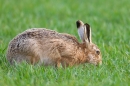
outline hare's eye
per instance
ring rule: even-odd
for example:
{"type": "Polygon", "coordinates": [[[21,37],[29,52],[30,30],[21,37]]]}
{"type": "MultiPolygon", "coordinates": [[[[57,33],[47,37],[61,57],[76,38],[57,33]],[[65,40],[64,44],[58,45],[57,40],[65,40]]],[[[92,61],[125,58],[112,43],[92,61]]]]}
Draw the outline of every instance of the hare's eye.
{"type": "Polygon", "coordinates": [[[98,49],[96,52],[99,56],[100,52],[98,49]]]}

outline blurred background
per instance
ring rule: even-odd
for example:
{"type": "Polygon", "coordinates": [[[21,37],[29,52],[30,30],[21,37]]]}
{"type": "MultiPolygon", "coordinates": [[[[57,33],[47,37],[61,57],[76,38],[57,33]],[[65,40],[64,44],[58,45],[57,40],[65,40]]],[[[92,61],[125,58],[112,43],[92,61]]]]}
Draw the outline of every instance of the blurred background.
{"type": "MultiPolygon", "coordinates": [[[[129,19],[130,13],[130,0],[76,0],[0,0],[0,58],[0,64],[5,66],[4,62],[7,63],[6,58],[5,60],[6,51],[9,41],[18,34],[29,28],[47,28],[53,30],[55,30],[62,33],[68,33],[77,37],[78,40],[81,41],[80,40],[77,33],[76,22],[77,20],[81,20],[86,23],[90,24],[90,25],[92,29],[92,39],[94,43],[98,45],[101,50],[103,57],[103,64],[102,69],[98,69],[99,75],[105,80],[101,82],[112,84],[110,83],[114,83],[118,85],[117,86],[123,82],[126,86],[130,79],[130,47],[130,17],[129,19]],[[110,73],[114,73],[113,75],[110,73]],[[105,78],[109,76],[109,78],[105,78]],[[102,73],[101,75],[99,74],[102,73]]],[[[101,81],[98,77],[98,81],[95,76],[90,83],[91,86],[95,80],[96,78],[96,82],[101,81]]],[[[3,70],[1,71],[5,71],[7,70],[3,70]]]]}
{"type": "Polygon", "coordinates": [[[92,39],[94,43],[96,43],[104,49],[103,46],[107,45],[116,46],[124,44],[130,44],[129,38],[130,30],[129,26],[130,22],[130,17],[129,19],[130,11],[130,1],[128,0],[119,0],[121,1],[113,0],[106,1],[102,0],[54,0],[4,0],[0,0],[0,43],[4,44],[6,48],[9,41],[15,36],[19,33],[27,29],[36,27],[37,28],[46,28],[58,31],[58,32],[67,33],[74,35],[78,38],[79,42],[80,41],[78,36],[75,22],[78,20],[82,20],[82,21],[90,24],[92,29],[92,39]]]}
{"type": "Polygon", "coordinates": [[[96,42],[101,41],[101,42],[105,41],[107,43],[110,41],[121,41],[123,37],[124,41],[128,41],[128,39],[124,37],[130,30],[128,26],[130,22],[129,14],[130,14],[129,4],[130,2],[129,0],[121,0],[117,2],[117,0],[110,0],[108,1],[100,0],[54,0],[8,0],[0,0],[0,39],[5,38],[6,35],[6,42],[7,42],[13,37],[20,32],[21,32],[29,28],[38,27],[46,28],[56,30],[59,32],[63,32],[72,34],[77,36],[77,31],[75,23],[77,20],[81,20],[90,24],[92,28],[92,32],[93,38],[96,42]],[[111,38],[116,37],[113,39],[111,38]]]}

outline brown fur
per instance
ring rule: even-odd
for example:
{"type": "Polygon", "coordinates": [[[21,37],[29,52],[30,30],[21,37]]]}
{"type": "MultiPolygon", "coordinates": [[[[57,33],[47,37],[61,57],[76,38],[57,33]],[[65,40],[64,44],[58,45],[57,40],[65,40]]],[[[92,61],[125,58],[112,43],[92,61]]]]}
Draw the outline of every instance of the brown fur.
{"type": "MultiPolygon", "coordinates": [[[[13,64],[15,60],[18,63],[23,61],[27,61],[29,63],[34,64],[38,63],[42,65],[42,64],[46,66],[49,65],[60,67],[62,65],[63,67],[67,66],[71,66],[79,64],[88,62],[89,63],[93,63],[89,61],[90,59],[88,56],[89,53],[92,52],[93,52],[91,48],[96,45],[94,45],[89,47],[86,46],[86,43],[79,43],[77,39],[73,36],[68,34],[62,33],[58,33],[55,31],[50,30],[43,28],[33,28],[35,29],[30,29],[25,31],[17,36],[13,39],[11,41],[9,44],[7,52],[7,58],[10,63],[13,64]]],[[[95,63],[97,64],[101,61],[99,61],[95,63]]],[[[94,54],[95,56],[95,51],[94,54]]]]}

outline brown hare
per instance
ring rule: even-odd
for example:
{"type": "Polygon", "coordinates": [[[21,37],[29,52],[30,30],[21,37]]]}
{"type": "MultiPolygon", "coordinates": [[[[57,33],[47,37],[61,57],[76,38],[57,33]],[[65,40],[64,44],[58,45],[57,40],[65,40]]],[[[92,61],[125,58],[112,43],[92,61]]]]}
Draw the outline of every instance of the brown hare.
{"type": "Polygon", "coordinates": [[[91,29],[89,24],[85,24],[81,21],[79,19],[76,23],[78,30],[79,35],[82,41],[82,43],[79,43],[77,39],[73,36],[65,33],[59,33],[55,31],[50,30],[43,28],[34,28],[27,30],[22,33],[18,35],[10,41],[7,51],[7,60],[8,60],[10,64],[12,64],[16,62],[18,63],[24,61],[25,61],[32,64],[40,63],[39,64],[47,66],[47,65],[52,66],[60,67],[61,66],[65,67],[70,66],[86,63],[91,63],[96,65],[101,64],[102,64],[102,59],[101,54],[99,49],[96,45],[92,43],[91,36],[91,29]]]}

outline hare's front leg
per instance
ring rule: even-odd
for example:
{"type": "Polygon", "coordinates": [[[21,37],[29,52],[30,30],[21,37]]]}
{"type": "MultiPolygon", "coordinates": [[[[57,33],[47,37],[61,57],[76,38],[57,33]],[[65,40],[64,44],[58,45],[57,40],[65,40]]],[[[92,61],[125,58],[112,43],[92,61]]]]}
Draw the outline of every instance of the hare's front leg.
{"type": "Polygon", "coordinates": [[[52,57],[53,60],[54,58],[55,67],[59,68],[62,67],[61,60],[62,58],[58,50],[59,49],[56,49],[52,50],[52,53],[50,57],[52,57]]]}
{"type": "Polygon", "coordinates": [[[61,57],[59,52],[57,48],[58,47],[52,46],[49,47],[49,48],[45,46],[44,47],[41,54],[40,55],[40,60],[39,64],[46,66],[50,66],[59,67],[61,66],[61,57]]]}
{"type": "Polygon", "coordinates": [[[56,63],[55,67],[60,68],[62,68],[61,59],[58,59],[56,62],[56,63]]]}

